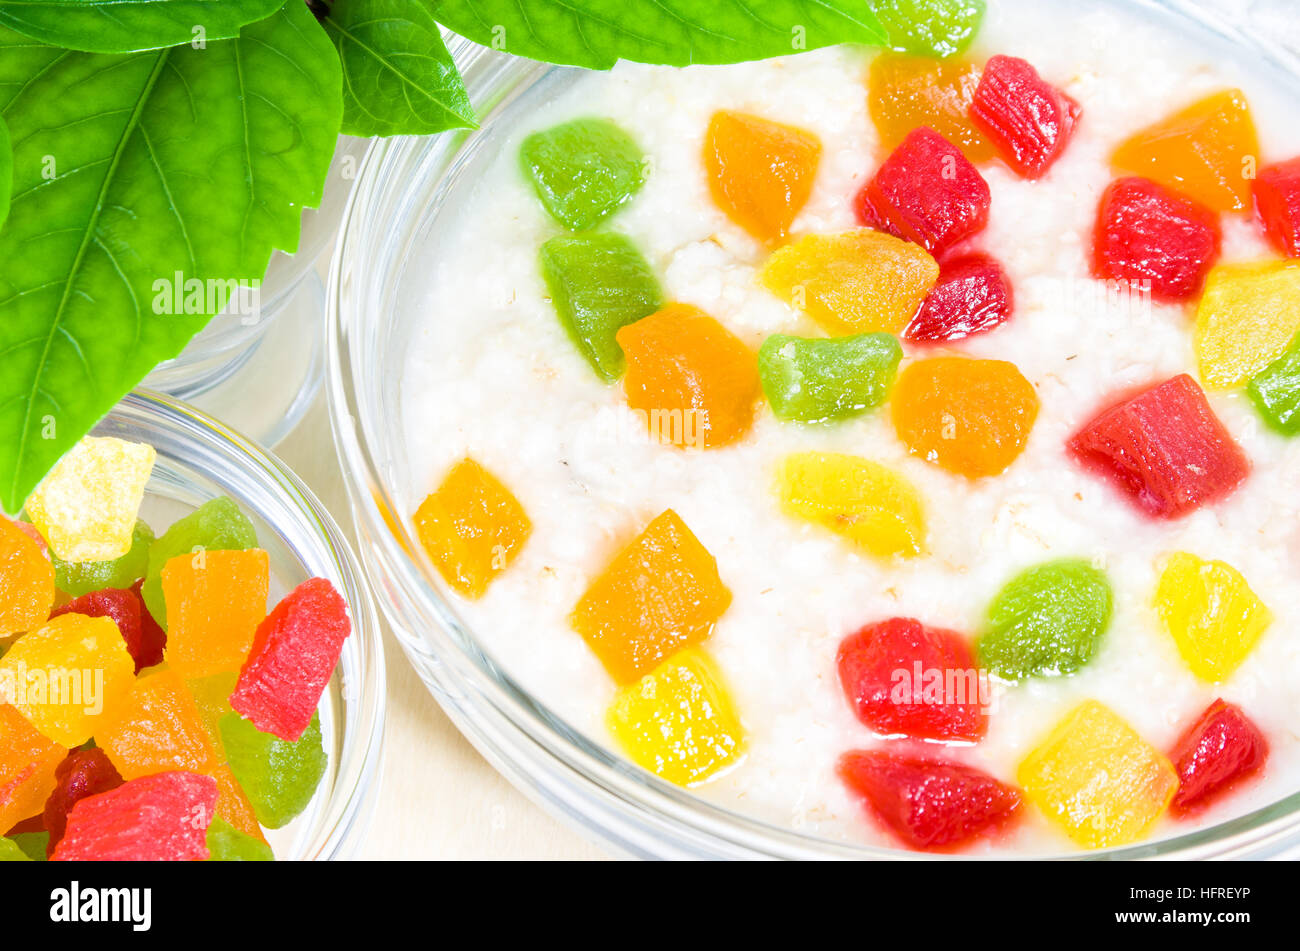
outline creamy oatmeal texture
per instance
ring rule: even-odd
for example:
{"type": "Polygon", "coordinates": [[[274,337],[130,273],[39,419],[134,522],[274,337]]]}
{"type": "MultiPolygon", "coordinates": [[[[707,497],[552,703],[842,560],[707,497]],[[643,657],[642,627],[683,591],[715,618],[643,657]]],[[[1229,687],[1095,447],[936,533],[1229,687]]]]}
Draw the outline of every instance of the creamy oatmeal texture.
{"type": "MultiPolygon", "coordinates": [[[[990,600],[1014,572],[1045,559],[1082,555],[1105,567],[1115,591],[1115,616],[1098,656],[1073,678],[1031,680],[1000,695],[985,741],[954,756],[1011,782],[1019,759],[1079,700],[1095,697],[1117,711],[1149,742],[1165,750],[1217,695],[1241,704],[1269,738],[1272,756],[1263,776],[1213,807],[1201,822],[1236,815],[1300,788],[1300,757],[1295,730],[1300,699],[1288,673],[1300,670],[1300,625],[1290,573],[1300,550],[1300,445],[1265,432],[1243,394],[1211,395],[1212,405],[1255,464],[1255,472],[1229,500],[1171,524],[1145,520],[1105,482],[1068,460],[1064,442],[1116,392],[1194,370],[1189,310],[1108,293],[1087,275],[1091,228],[1116,143],[1204,93],[1239,85],[1251,100],[1267,159],[1300,153],[1300,134],[1283,91],[1220,48],[1105,7],[1083,16],[1056,2],[993,2],[972,57],[1002,53],[1024,57],[1083,106],[1085,117],[1064,156],[1041,182],[1022,181],[996,162],[981,167],[994,195],[989,226],[973,243],[999,257],[1015,285],[1016,314],[996,332],[945,348],[905,348],[909,357],[952,352],[1013,361],[1034,385],[1043,406],[1025,452],[1002,477],[970,482],[906,454],[884,409],[830,428],[781,423],[763,408],[749,437],[729,448],[698,454],[650,444],[624,403],[620,386],[601,384],[561,330],[537,269],[537,248],[557,231],[516,169],[517,144],[530,132],[579,116],[609,117],[633,133],[653,164],[645,189],[606,226],[629,235],[656,268],[669,299],[701,307],[754,347],[773,332],[821,336],[819,330],[755,282],[766,253],[713,205],[700,161],[701,138],[715,109],[738,109],[804,128],[820,136],[825,150],[813,195],[794,225],[794,235],[855,228],[851,199],[884,157],[866,110],[867,52],[840,49],[733,67],[678,70],[630,65],[581,77],[545,108],[527,112],[434,256],[413,259],[425,287],[418,305],[427,317],[414,339],[401,387],[411,469],[410,511],[467,452],[498,475],[520,499],[535,524],[529,543],[481,601],[459,607],[491,654],[570,723],[608,743],[602,718],[616,687],[566,617],[594,574],[656,514],[673,507],[715,557],[735,599],[706,646],[724,671],[747,730],[747,757],[696,792],[724,806],[828,838],[893,845],[833,773],[838,755],[873,743],[841,692],[834,661],[841,638],[868,623],[900,615],[975,635],[990,600]],[[927,501],[931,556],[893,566],[872,561],[831,535],[781,515],[773,488],[775,466],[787,453],[809,449],[854,453],[892,467],[912,481],[927,501]],[[1236,675],[1216,689],[1192,677],[1151,609],[1159,558],[1179,549],[1228,562],[1241,571],[1277,619],[1236,675]]],[[[970,850],[1072,851],[1074,846],[1031,807],[1011,836],[970,850]]],[[[1224,216],[1224,261],[1267,255],[1263,239],[1244,217],[1224,216]]],[[[1154,838],[1193,828],[1166,817],[1154,838]]]]}

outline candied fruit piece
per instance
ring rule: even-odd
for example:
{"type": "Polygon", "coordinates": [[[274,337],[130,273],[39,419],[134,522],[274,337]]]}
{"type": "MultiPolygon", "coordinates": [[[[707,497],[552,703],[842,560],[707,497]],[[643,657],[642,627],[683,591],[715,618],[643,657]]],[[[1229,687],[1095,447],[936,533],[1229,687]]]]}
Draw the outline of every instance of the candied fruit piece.
{"type": "Polygon", "coordinates": [[[1063,559],[1034,566],[1020,573],[1003,587],[990,606],[985,628],[976,644],[981,664],[1010,681],[1032,676],[1072,674],[1094,657],[1111,619],[1113,603],[1111,588],[1105,573],[1083,560],[1063,559]]]}
{"type": "Polygon", "coordinates": [[[144,650],[142,627],[143,604],[134,590],[126,589],[104,589],[76,598],[51,612],[51,618],[67,614],[78,614],[89,617],[108,617],[114,621],[134,661],[136,674],[145,664],[141,662],[144,650]]]}
{"type": "Polygon", "coordinates": [[[844,783],[865,799],[873,815],[909,848],[925,850],[949,850],[1004,827],[1021,810],[1022,798],[1018,790],[973,767],[937,759],[866,750],[848,752],[839,759],[837,771],[844,783]]]}
{"type": "Polygon", "coordinates": [[[1248,393],[1257,410],[1272,429],[1286,436],[1300,435],[1300,334],[1285,352],[1276,360],[1250,379],[1248,386],[1248,393]]]}
{"type": "Polygon", "coordinates": [[[1300,329],[1300,262],[1287,261],[1221,265],[1211,271],[1196,314],[1195,344],[1200,376],[1208,390],[1225,390],[1241,386],[1285,352],[1300,329]]]}
{"type": "Polygon", "coordinates": [[[169,770],[184,770],[206,773],[220,762],[206,732],[198,707],[178,673],[170,669],[160,669],[146,674],[135,681],[126,697],[96,733],[96,741],[123,777],[129,779],[169,770]]]}
{"type": "Polygon", "coordinates": [[[1117,148],[1110,161],[1117,170],[1149,178],[1186,195],[1217,212],[1246,210],[1251,202],[1251,185],[1259,154],[1259,146],[1255,126],[1246,98],[1240,90],[1230,89],[1209,95],[1174,114],[1136,133],[1117,148]]]}
{"type": "Polygon", "coordinates": [[[177,521],[160,537],[150,545],[147,574],[141,589],[141,595],[151,617],[166,630],[167,614],[161,579],[162,568],[174,557],[206,550],[232,551],[256,548],[258,543],[254,527],[235,502],[227,497],[219,497],[208,501],[177,521]]]}
{"type": "Polygon", "coordinates": [[[853,455],[805,452],[787,456],[780,467],[778,483],[782,508],[789,516],[819,525],[846,538],[876,557],[913,557],[924,553],[926,532],[921,496],[907,480],[884,466],[853,455]]]}
{"type": "Polygon", "coordinates": [[[1260,171],[1252,186],[1256,214],[1269,238],[1278,250],[1289,257],[1300,257],[1300,157],[1271,166],[1260,171]]]}
{"type": "Polygon", "coordinates": [[[644,184],[645,158],[640,148],[628,133],[612,121],[598,118],[581,118],[529,135],[522,144],[520,155],[523,170],[548,213],[563,226],[574,231],[586,231],[609,217],[634,197],[644,184]]]}
{"type": "Polygon", "coordinates": [[[1013,293],[1010,281],[1000,264],[987,254],[975,253],[947,258],[941,266],[939,280],[903,333],[904,340],[923,343],[952,341],[987,332],[997,327],[1011,316],[1013,305],[1013,293]]]}
{"type": "Polygon", "coordinates": [[[1221,234],[1217,213],[1155,182],[1135,176],[1111,182],[1101,198],[1095,230],[1093,272],[1098,278],[1144,282],[1149,281],[1153,297],[1167,301],[1187,301],[1201,292],[1207,275],[1221,251],[1221,234]]]}
{"type": "Polygon", "coordinates": [[[68,562],[107,561],[127,555],[132,545],[134,526],[156,455],[152,446],[111,438],[85,437],[61,459],[26,501],[25,510],[56,556],[68,562]]]}
{"type": "Polygon", "coordinates": [[[186,771],[171,771],[133,779],[110,791],[87,797],[76,804],[68,815],[66,833],[50,858],[56,861],[170,861],[201,860],[208,858],[206,834],[213,817],[217,794],[215,782],[209,777],[186,771]]]}
{"type": "Polygon", "coordinates": [[[973,63],[886,52],[879,55],[872,62],[869,75],[869,111],[884,146],[891,150],[899,145],[912,130],[922,126],[929,127],[959,148],[971,162],[978,163],[990,160],[997,154],[993,144],[970,122],[969,111],[981,74],[980,68],[973,63]]]}
{"type": "Polygon", "coordinates": [[[1167,809],[1177,789],[1178,777],[1172,765],[1162,754],[1144,741],[1122,718],[1101,703],[1089,700],[1072,710],[1040,745],[1030,752],[1018,768],[1017,779],[1029,799],[1076,843],[1088,849],[1126,845],[1143,837],[1167,809]]]}
{"type": "Polygon", "coordinates": [[[1013,364],[1003,361],[970,359],[961,357],[937,357],[916,362],[903,369],[895,385],[891,401],[892,418],[898,435],[910,452],[951,472],[973,478],[995,475],[1004,471],[1023,452],[1038,413],[1039,402],[1034,388],[1013,364]]]}
{"type": "Polygon", "coordinates": [[[64,747],[76,747],[88,741],[129,690],[134,676],[134,662],[116,625],[110,618],[69,614],[58,617],[18,639],[0,661],[0,691],[13,691],[11,702],[41,732],[64,747]]]}
{"type": "Polygon", "coordinates": [[[1044,80],[1030,63],[1022,59],[1006,56],[993,56],[985,66],[970,109],[971,120],[994,144],[1003,160],[1020,176],[1030,179],[1041,178],[1063,153],[1082,114],[1081,108],[1075,100],[1044,80]]]}
{"type": "Polygon", "coordinates": [[[662,291],[651,267],[634,245],[625,236],[609,233],[554,237],[543,245],[540,254],[541,271],[561,323],[574,345],[604,382],[613,382],[623,373],[624,358],[615,338],[620,328],[655,312],[663,306],[662,291]]]}
{"type": "Polygon", "coordinates": [[[643,415],[653,438],[681,447],[712,448],[729,444],[743,437],[752,424],[760,383],[753,352],[713,317],[689,305],[674,304],[619,330],[616,338],[628,361],[623,383],[629,407],[643,415]]]}
{"type": "Polygon", "coordinates": [[[56,770],[56,786],[45,803],[43,819],[45,829],[48,833],[46,855],[51,854],[64,834],[68,814],[79,800],[120,787],[124,780],[103,750],[92,748],[71,751],[56,770]]]}
{"type": "Polygon", "coordinates": [[[47,861],[47,853],[48,833],[42,830],[29,832],[10,832],[7,839],[18,847],[31,861],[47,861]]]}
{"type": "Polygon", "coordinates": [[[743,746],[743,729],[722,677],[711,657],[695,647],[678,652],[639,680],[620,688],[607,713],[607,726],[614,739],[634,763],[668,781],[684,786],[699,784],[737,760],[743,746]]]}
{"type": "Polygon", "coordinates": [[[531,532],[531,523],[518,500],[497,478],[472,459],[466,457],[454,466],[437,489],[423,501],[414,516],[416,532],[424,549],[447,584],[465,597],[480,598],[494,578],[515,558],[531,532]]]}
{"type": "Polygon", "coordinates": [[[974,741],[983,736],[987,728],[987,704],[992,699],[980,695],[979,676],[969,644],[956,632],[928,627],[913,619],[895,618],[867,626],[844,639],[838,648],[837,665],[841,684],[860,721],[884,736],[903,735],[921,739],[974,741]],[[900,670],[907,678],[900,680],[900,670]]]}
{"type": "Polygon", "coordinates": [[[784,240],[793,221],[810,196],[821,153],[821,145],[817,137],[803,130],[740,112],[720,111],[713,115],[705,137],[704,162],[714,203],[734,222],[761,242],[774,243],[784,240]]]}
{"type": "Polygon", "coordinates": [[[0,516],[0,638],[32,630],[47,620],[55,600],[55,574],[53,566],[37,544],[16,523],[0,516]]]}
{"type": "Polygon", "coordinates": [[[1253,592],[1244,578],[1236,569],[1221,561],[1206,561],[1185,551],[1170,555],[1159,580],[1155,597],[1156,609],[1166,629],[1173,638],[1183,659],[1197,677],[1207,682],[1218,682],[1227,679],[1245,659],[1273,620],[1272,612],[1253,592]]]}
{"type": "Polygon", "coordinates": [[[855,201],[859,222],[922,246],[933,255],[938,256],[982,230],[987,223],[992,194],[982,176],[957,147],[927,126],[912,131],[881,166],[859,193],[855,201]]]}
{"type": "Polygon", "coordinates": [[[274,861],[274,856],[270,846],[263,841],[236,828],[218,814],[213,820],[207,831],[208,861],[274,861]]]}
{"type": "Polygon", "coordinates": [[[263,731],[287,741],[297,740],[310,723],[352,629],[346,602],[326,578],[312,578],[295,587],[272,611],[258,627],[253,645],[230,699],[231,707],[263,731]]]}
{"type": "Polygon", "coordinates": [[[1170,809],[1175,815],[1186,815],[1207,805],[1262,768],[1268,756],[1268,744],[1259,729],[1238,706],[1217,698],[1182,735],[1174,747],[1171,757],[1180,781],[1170,809]]]}
{"type": "Polygon", "coordinates": [[[931,255],[917,244],[868,228],[832,235],[807,235],[773,253],[759,276],[769,290],[810,317],[833,334],[875,332],[895,333],[911,318],[938,278],[939,268],[931,255]]]}
{"type": "MultiPolygon", "coordinates": [[[[56,772],[67,751],[43,735],[11,704],[0,701],[0,829],[9,830],[18,822],[41,813],[44,804],[57,785],[56,772]]],[[[0,693],[7,693],[11,685],[0,675],[0,693]]]]}
{"type": "Polygon", "coordinates": [[[149,525],[138,519],[133,530],[131,547],[127,554],[111,561],[65,562],[52,554],[51,559],[54,565],[57,589],[75,598],[106,588],[130,588],[145,577],[148,569],[149,548],[156,539],[149,525]]]}
{"type": "Polygon", "coordinates": [[[780,419],[816,423],[843,419],[860,414],[883,403],[892,387],[902,355],[901,346],[893,336],[886,334],[865,334],[825,339],[803,338],[777,334],[767,337],[759,351],[758,366],[763,389],[775,415],[780,419]]]}
{"type": "Polygon", "coordinates": [[[141,624],[138,654],[134,654],[138,670],[161,664],[164,657],[166,641],[166,632],[153,617],[144,603],[142,593],[143,581],[137,581],[130,590],[135,594],[140,603],[141,611],[141,624]]]}
{"type": "Polygon", "coordinates": [[[257,627],[265,617],[269,585],[269,556],[263,549],[233,551],[209,550],[173,558],[163,568],[161,577],[168,614],[168,637],[164,656],[168,665],[190,679],[239,668],[247,658],[257,627]]]}
{"type": "Polygon", "coordinates": [[[1157,518],[1171,519],[1181,517],[1201,505],[1215,502],[1233,491],[1249,473],[1249,461],[1211,409],[1198,384],[1185,374],[1147,389],[1098,415],[1070,440],[1068,449],[1079,461],[1114,482],[1144,511],[1157,518]]]}
{"type": "Polygon", "coordinates": [[[670,655],[706,639],[731,602],[731,594],[718,575],[716,560],[671,508],[660,514],[593,580],[573,610],[569,621],[620,685],[633,683],[670,655]]]}
{"type": "Polygon", "coordinates": [[[19,845],[19,844],[10,838],[4,837],[0,839],[0,862],[29,861],[33,861],[19,845]]]}
{"type": "Polygon", "coordinates": [[[985,0],[870,0],[869,5],[888,34],[890,47],[895,50],[946,58],[961,52],[972,42],[985,13],[985,0]]]}
{"type": "Polygon", "coordinates": [[[313,715],[307,728],[296,741],[290,742],[262,732],[235,712],[222,717],[220,729],[230,768],[252,805],[258,821],[269,829],[282,828],[307,808],[326,769],[327,759],[323,746],[318,713],[313,715]]]}

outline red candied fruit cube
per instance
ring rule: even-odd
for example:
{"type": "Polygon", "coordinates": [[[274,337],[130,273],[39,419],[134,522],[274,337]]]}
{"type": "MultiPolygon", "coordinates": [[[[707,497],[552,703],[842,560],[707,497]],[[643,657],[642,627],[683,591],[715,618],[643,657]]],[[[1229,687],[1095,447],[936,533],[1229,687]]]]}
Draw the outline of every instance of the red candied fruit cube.
{"type": "Polygon", "coordinates": [[[351,630],[346,603],[326,578],[316,578],[306,581],[285,597],[258,627],[248,659],[243,664],[230,705],[262,731],[291,742],[299,739],[311,720],[351,630]]]}
{"type": "MultiPolygon", "coordinates": [[[[108,617],[114,621],[134,661],[136,673],[149,664],[145,663],[147,652],[143,631],[144,617],[147,613],[139,594],[135,590],[106,588],[83,595],[54,610],[51,618],[66,614],[77,614],[89,617],[108,617]]],[[[161,661],[160,655],[153,663],[161,661]]]]}
{"type": "Polygon", "coordinates": [[[1221,234],[1217,213],[1199,203],[1147,178],[1128,177],[1113,181],[1102,195],[1095,229],[1093,271],[1098,278],[1151,282],[1152,296],[1165,301],[1185,301],[1200,294],[1207,274],[1220,254],[1221,234]]]}
{"type": "Polygon", "coordinates": [[[167,640],[167,633],[154,618],[142,596],[143,579],[134,584],[130,590],[135,593],[141,604],[141,635],[138,654],[132,652],[137,664],[137,670],[162,663],[167,640]]]}
{"type": "Polygon", "coordinates": [[[78,802],[90,796],[109,791],[122,785],[124,780],[102,749],[93,748],[73,750],[56,769],[56,788],[46,801],[42,823],[49,834],[46,854],[50,856],[64,835],[68,814],[78,802]]]}
{"type": "Polygon", "coordinates": [[[218,793],[216,781],[211,777],[187,771],[168,771],[134,779],[112,790],[87,797],[76,803],[68,814],[65,834],[51,856],[54,861],[168,861],[205,860],[209,854],[205,834],[214,814],[218,793]]]}
{"type": "Polygon", "coordinates": [[[995,145],[1004,161],[1023,178],[1039,179],[1062,154],[1082,114],[1081,106],[1072,98],[1045,81],[1031,64],[1023,59],[1001,55],[992,57],[985,66],[969,110],[971,120],[995,145]]]}
{"type": "Polygon", "coordinates": [[[967,642],[954,632],[926,627],[915,619],[897,618],[866,626],[843,640],[838,650],[837,665],[842,686],[859,719],[876,733],[937,740],[978,740],[987,730],[987,716],[973,654],[967,642]]]}
{"type": "Polygon", "coordinates": [[[893,152],[859,194],[856,201],[859,219],[866,225],[918,244],[937,256],[983,229],[987,223],[991,198],[989,187],[980,173],[959,148],[928,127],[919,127],[911,132],[893,152]]]}
{"type": "Polygon", "coordinates": [[[1185,373],[1152,387],[1102,412],[1069,441],[1068,449],[1080,462],[1104,475],[1121,487],[1142,510],[1157,518],[1174,519],[1231,493],[1249,475],[1250,462],[1210,407],[1200,386],[1185,373]]]}
{"type": "Polygon", "coordinates": [[[1018,813],[1023,800],[1020,791],[975,768],[942,760],[891,754],[878,751],[852,751],[839,758],[838,775],[853,790],[864,797],[874,815],[906,845],[922,850],[948,850],[1004,827],[1018,813]]]}
{"type": "Polygon", "coordinates": [[[1216,699],[1178,741],[1171,756],[1181,783],[1170,807],[1175,813],[1184,815],[1208,804],[1238,782],[1262,768],[1268,756],[1267,742],[1258,727],[1235,705],[1216,699]]]}
{"type": "Polygon", "coordinates": [[[1300,157],[1261,170],[1252,185],[1256,212],[1268,236],[1277,248],[1290,257],[1300,257],[1300,157]]]}
{"type": "Polygon", "coordinates": [[[957,340],[992,330],[1009,318],[1013,307],[1012,285],[1001,265],[991,256],[980,252],[950,258],[942,263],[938,281],[902,335],[907,340],[914,342],[943,342],[957,340]]]}

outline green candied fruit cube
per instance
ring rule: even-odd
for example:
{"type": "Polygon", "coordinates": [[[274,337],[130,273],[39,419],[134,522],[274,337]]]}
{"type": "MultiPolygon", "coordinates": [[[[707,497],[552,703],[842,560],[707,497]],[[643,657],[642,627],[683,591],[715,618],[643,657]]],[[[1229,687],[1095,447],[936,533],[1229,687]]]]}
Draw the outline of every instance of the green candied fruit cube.
{"type": "Polygon", "coordinates": [[[842,337],[818,339],[778,335],[769,336],[759,350],[758,361],[763,390],[776,416],[781,419],[813,423],[844,419],[880,405],[887,397],[902,357],[902,347],[893,336],[881,332],[842,337]]]}
{"type": "Polygon", "coordinates": [[[209,851],[209,861],[274,861],[274,855],[269,845],[237,829],[219,815],[213,818],[207,833],[207,844],[209,851]]]}
{"type": "Polygon", "coordinates": [[[986,11],[986,0],[871,0],[869,5],[888,34],[890,46],[897,51],[946,58],[964,51],[975,37],[986,11]]]}
{"type": "Polygon", "coordinates": [[[233,712],[222,717],[219,728],[230,767],[249,800],[259,824],[271,829],[281,828],[302,812],[309,804],[326,769],[327,759],[322,743],[319,714],[314,715],[308,727],[296,742],[288,742],[262,732],[238,714],[233,712]]]}
{"type": "Polygon", "coordinates": [[[1112,593],[1106,574],[1086,561],[1074,558],[1043,563],[1019,574],[1000,591],[989,609],[987,624],[976,645],[981,665],[1009,681],[1039,675],[1065,675],[1075,672],[1092,659],[1109,624],[1112,612],[1112,593]]]}
{"type": "Polygon", "coordinates": [[[1283,354],[1249,381],[1248,392],[1259,413],[1270,427],[1278,432],[1288,436],[1300,435],[1300,336],[1297,337],[1283,354]]]}
{"type": "Polygon", "coordinates": [[[578,236],[560,236],[547,241],[541,249],[541,270],[556,310],[568,335],[603,381],[612,382],[622,374],[625,362],[623,353],[615,338],[619,329],[659,310],[663,304],[662,290],[648,262],[628,239],[619,234],[601,233],[578,236]]]}
{"type": "Polygon", "coordinates": [[[43,862],[47,860],[49,833],[45,831],[33,832],[13,833],[8,837],[27,857],[33,861],[43,862]]]}
{"type": "Polygon", "coordinates": [[[56,587],[74,598],[106,588],[128,588],[145,576],[148,568],[149,548],[156,539],[152,530],[143,520],[137,520],[134,527],[131,547],[128,553],[117,559],[103,562],[64,562],[51,551],[50,555],[56,572],[56,587]]]}
{"type": "Polygon", "coordinates": [[[629,134],[611,120],[587,118],[572,121],[532,134],[524,140],[520,154],[523,169],[547,211],[562,225],[572,231],[585,231],[600,223],[629,201],[643,186],[645,175],[645,156],[629,134]]]}
{"type": "Polygon", "coordinates": [[[31,857],[13,839],[0,837],[0,862],[32,861],[31,857]]]}
{"type": "Polygon", "coordinates": [[[160,626],[167,628],[167,615],[161,580],[162,568],[170,558],[200,550],[243,550],[258,547],[258,541],[254,527],[235,502],[227,497],[216,497],[177,521],[149,547],[148,568],[141,594],[150,613],[160,626]]]}

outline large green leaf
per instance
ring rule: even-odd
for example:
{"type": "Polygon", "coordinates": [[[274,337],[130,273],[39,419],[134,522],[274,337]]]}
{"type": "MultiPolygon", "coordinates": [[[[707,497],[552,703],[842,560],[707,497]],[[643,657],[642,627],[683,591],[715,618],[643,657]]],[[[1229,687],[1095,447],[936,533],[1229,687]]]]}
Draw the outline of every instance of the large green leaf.
{"type": "Polygon", "coordinates": [[[611,68],[619,59],[674,65],[730,63],[783,55],[845,42],[880,44],[887,38],[865,0],[436,0],[434,14],[439,23],[481,44],[534,59],[599,69],[611,68]]]}
{"type": "Polygon", "coordinates": [[[6,124],[0,118],[0,228],[4,225],[8,213],[12,188],[12,155],[11,146],[6,124]]]}
{"type": "Polygon", "coordinates": [[[436,133],[452,128],[475,127],[475,115],[464,86],[430,10],[430,0],[335,0],[324,25],[339,50],[344,76],[344,133],[359,136],[436,133]]]}
{"type": "Polygon", "coordinates": [[[11,514],[60,456],[158,362],[174,356],[226,301],[225,279],[256,280],[263,276],[273,249],[296,250],[303,207],[318,203],[341,123],[341,73],[335,49],[304,5],[294,1],[270,18],[245,28],[239,39],[115,57],[58,50],[0,29],[0,113],[9,124],[14,150],[14,192],[9,221],[0,233],[0,486],[0,502],[11,514]],[[206,283],[213,293],[191,314],[170,314],[177,277],[206,283]]]}
{"type": "Polygon", "coordinates": [[[237,36],[243,26],[268,17],[284,4],[286,0],[0,0],[0,25],[55,46],[88,52],[119,53],[156,49],[183,44],[203,44],[210,40],[228,39],[237,36]]]}

